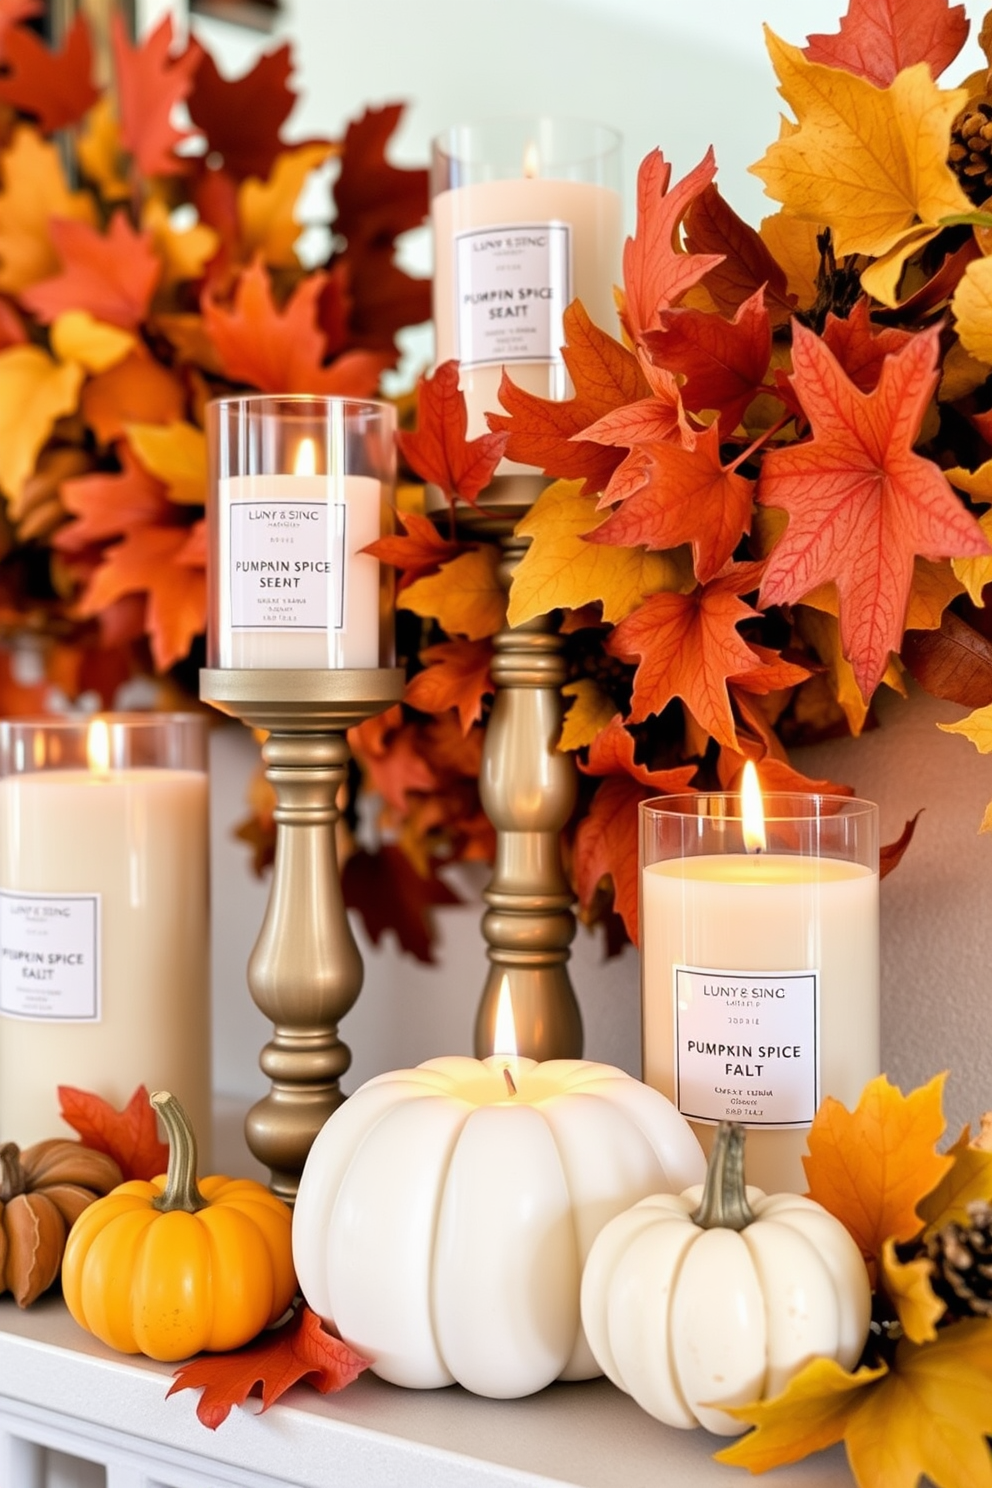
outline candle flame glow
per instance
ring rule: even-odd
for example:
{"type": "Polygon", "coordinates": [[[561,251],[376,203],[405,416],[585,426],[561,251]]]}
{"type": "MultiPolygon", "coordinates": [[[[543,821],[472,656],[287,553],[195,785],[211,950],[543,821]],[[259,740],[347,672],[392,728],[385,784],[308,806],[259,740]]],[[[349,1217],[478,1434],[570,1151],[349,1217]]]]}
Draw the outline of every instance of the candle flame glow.
{"type": "Polygon", "coordinates": [[[517,1056],[517,1043],[513,1010],[508,978],[504,973],[500,987],[494,1036],[493,1055],[515,1060],[517,1056]]]}
{"type": "Polygon", "coordinates": [[[742,778],[741,789],[742,828],[745,848],[750,853],[763,852],[767,847],[763,801],[755,764],[749,759],[745,764],[742,778]]]}
{"type": "Polygon", "coordinates": [[[522,172],[525,179],[533,179],[539,176],[540,170],[540,161],[536,144],[532,141],[526,145],[524,152],[522,172]]]}
{"type": "Polygon", "coordinates": [[[316,447],[314,439],[307,437],[301,439],[296,451],[294,470],[295,476],[313,476],[316,472],[316,447]]]}
{"type": "Polygon", "coordinates": [[[105,720],[97,718],[90,724],[87,734],[87,757],[90,770],[97,773],[105,773],[109,771],[110,763],[110,739],[108,726],[105,720]]]}

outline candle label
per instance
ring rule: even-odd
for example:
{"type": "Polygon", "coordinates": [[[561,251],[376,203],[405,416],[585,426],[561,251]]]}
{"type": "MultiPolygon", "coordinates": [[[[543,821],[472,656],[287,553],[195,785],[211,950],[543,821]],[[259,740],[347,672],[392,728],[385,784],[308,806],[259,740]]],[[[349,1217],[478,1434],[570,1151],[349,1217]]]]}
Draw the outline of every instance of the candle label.
{"type": "Polygon", "coordinates": [[[563,313],[571,298],[571,225],[561,222],[488,227],[461,232],[454,235],[457,356],[463,368],[524,362],[562,362],[563,313]]]}
{"type": "Polygon", "coordinates": [[[308,501],[231,501],[230,508],[231,626],[235,629],[324,631],[344,628],[345,607],[347,507],[344,502],[308,501]]]}
{"type": "Polygon", "coordinates": [[[819,974],[816,970],[753,973],[674,966],[676,1107],[686,1117],[706,1123],[728,1119],[759,1127],[806,1127],[811,1123],[819,1102],[819,974]]]}
{"type": "Polygon", "coordinates": [[[27,1020],[92,1023],[100,1021],[100,894],[24,893],[0,890],[0,1015],[27,1020]]]}

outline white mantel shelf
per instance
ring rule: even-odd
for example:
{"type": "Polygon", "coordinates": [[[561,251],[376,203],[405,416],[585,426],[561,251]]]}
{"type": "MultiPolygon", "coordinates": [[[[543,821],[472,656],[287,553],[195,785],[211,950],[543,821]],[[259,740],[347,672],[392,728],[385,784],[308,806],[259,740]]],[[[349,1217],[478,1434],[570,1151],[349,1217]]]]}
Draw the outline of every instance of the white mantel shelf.
{"type": "MultiPolygon", "coordinates": [[[[719,1441],[705,1433],[668,1430],[605,1381],[556,1386],[523,1401],[486,1401],[456,1388],[426,1392],[406,1391],[366,1375],[338,1395],[324,1397],[298,1386],[265,1414],[237,1408],[216,1432],[206,1431],[195,1418],[195,1391],[165,1399],[172,1367],[113,1353],[78,1329],[58,1299],[48,1299],[21,1313],[7,1297],[0,1302],[0,1488],[45,1488],[44,1455],[30,1442],[106,1466],[106,1488],[283,1488],[550,1488],[729,1488],[754,1482],[750,1475],[711,1461],[719,1441]]],[[[842,1449],[837,1448],[767,1477],[768,1488],[850,1488],[851,1480],[842,1449]]]]}

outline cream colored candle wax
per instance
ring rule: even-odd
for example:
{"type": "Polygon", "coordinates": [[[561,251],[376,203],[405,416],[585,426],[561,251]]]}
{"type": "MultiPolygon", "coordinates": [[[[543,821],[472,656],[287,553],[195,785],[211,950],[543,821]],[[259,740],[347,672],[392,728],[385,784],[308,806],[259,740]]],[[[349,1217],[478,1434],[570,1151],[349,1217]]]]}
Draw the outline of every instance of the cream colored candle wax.
{"type": "Polygon", "coordinates": [[[120,1108],[139,1083],[177,1093],[205,1142],[210,1132],[210,1015],[208,969],[208,826],[206,774],[194,769],[126,768],[118,769],[45,769],[9,775],[0,781],[0,1136],[23,1145],[67,1132],[59,1117],[58,1084],[93,1090],[120,1108]]]}

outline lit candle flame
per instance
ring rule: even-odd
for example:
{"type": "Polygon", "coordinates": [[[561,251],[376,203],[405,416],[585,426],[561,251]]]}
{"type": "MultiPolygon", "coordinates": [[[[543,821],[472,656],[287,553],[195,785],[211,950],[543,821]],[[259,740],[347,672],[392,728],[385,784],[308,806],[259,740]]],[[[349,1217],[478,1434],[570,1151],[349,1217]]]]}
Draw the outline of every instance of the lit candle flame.
{"type": "Polygon", "coordinates": [[[108,726],[105,720],[99,718],[92,720],[87,733],[87,757],[90,770],[96,773],[108,773],[110,766],[110,738],[108,726]]]}
{"type": "Polygon", "coordinates": [[[296,451],[294,470],[295,476],[313,476],[316,472],[316,448],[315,441],[309,437],[301,439],[296,451]]]}
{"type": "Polygon", "coordinates": [[[498,1000],[493,1049],[494,1057],[505,1058],[514,1062],[517,1057],[517,1045],[514,1016],[508,978],[504,973],[501,984],[498,1000]]]}
{"type": "Polygon", "coordinates": [[[749,759],[745,764],[742,778],[741,789],[742,828],[745,848],[750,854],[766,850],[766,839],[764,810],[762,796],[755,765],[749,759]]]}
{"type": "Polygon", "coordinates": [[[525,146],[522,171],[525,179],[533,179],[539,176],[540,170],[540,160],[536,144],[532,141],[525,146]]]}

